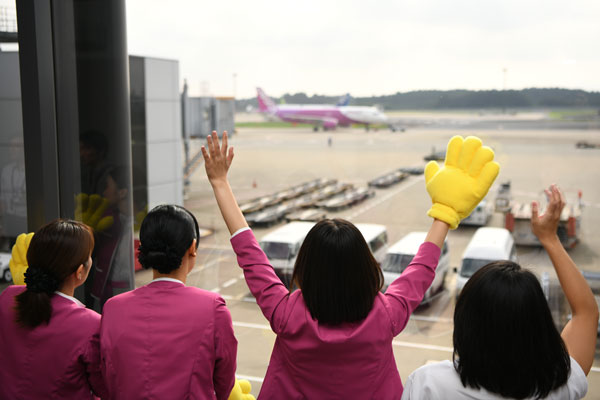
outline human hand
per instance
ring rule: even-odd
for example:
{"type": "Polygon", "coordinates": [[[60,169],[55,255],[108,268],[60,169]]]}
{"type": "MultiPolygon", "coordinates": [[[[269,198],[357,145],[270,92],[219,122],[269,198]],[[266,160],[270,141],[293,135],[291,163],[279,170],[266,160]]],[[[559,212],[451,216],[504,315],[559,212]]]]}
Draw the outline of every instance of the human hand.
{"type": "Polygon", "coordinates": [[[91,227],[95,232],[101,232],[111,227],[114,223],[114,218],[111,216],[103,216],[109,204],[107,199],[97,194],[89,195],[85,193],[79,193],[76,197],[76,206],[74,214],[76,220],[80,221],[91,227]]]}
{"type": "Polygon", "coordinates": [[[207,146],[202,146],[201,150],[205,163],[206,174],[209,180],[213,185],[218,182],[227,180],[227,173],[234,157],[233,147],[228,149],[228,138],[226,130],[223,133],[222,140],[222,144],[219,143],[217,132],[213,130],[212,135],[207,135],[207,146]]]}
{"type": "Polygon", "coordinates": [[[532,231],[540,241],[541,243],[545,243],[553,239],[558,239],[557,230],[561,214],[565,204],[565,200],[563,195],[555,184],[552,184],[549,189],[544,190],[548,198],[549,202],[544,213],[540,216],[538,215],[539,211],[539,206],[537,202],[532,202],[531,207],[532,214],[531,217],[531,227],[532,231]]]}
{"type": "Polygon", "coordinates": [[[251,383],[247,380],[240,380],[236,379],[234,386],[231,393],[228,398],[228,400],[255,400],[255,397],[250,393],[251,389],[251,383]]]}
{"type": "Polygon", "coordinates": [[[429,216],[442,221],[448,223],[451,229],[456,229],[460,221],[469,215],[487,193],[499,172],[499,164],[493,161],[494,153],[491,148],[484,146],[479,138],[471,136],[464,139],[460,136],[455,136],[450,139],[447,148],[445,162],[441,169],[435,161],[431,161],[427,164],[424,172],[427,190],[431,197],[433,205],[428,212],[429,216]]]}
{"type": "Polygon", "coordinates": [[[34,234],[33,232],[29,233],[23,233],[18,236],[12,249],[11,258],[9,261],[9,266],[13,281],[15,285],[25,285],[24,274],[28,268],[28,264],[26,256],[29,245],[34,234]]]}

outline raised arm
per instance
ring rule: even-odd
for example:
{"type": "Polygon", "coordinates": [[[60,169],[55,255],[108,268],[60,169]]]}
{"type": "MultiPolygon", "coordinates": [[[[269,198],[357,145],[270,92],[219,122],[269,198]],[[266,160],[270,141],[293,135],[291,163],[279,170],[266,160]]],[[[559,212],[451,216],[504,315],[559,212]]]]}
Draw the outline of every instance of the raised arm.
{"type": "Polygon", "coordinates": [[[207,146],[202,146],[201,150],[203,155],[207,175],[213,189],[219,208],[231,235],[244,227],[249,227],[238,205],[228,181],[227,177],[227,173],[234,157],[233,147],[228,148],[228,141],[227,132],[223,132],[222,144],[219,143],[217,132],[213,131],[207,138],[207,146]]]}
{"type": "Polygon", "coordinates": [[[432,200],[432,206],[428,213],[434,220],[425,240],[409,266],[403,272],[388,288],[385,293],[391,306],[396,323],[394,334],[398,333],[406,324],[410,315],[422,299],[434,278],[439,256],[449,229],[455,229],[463,218],[467,217],[488,192],[499,171],[499,165],[493,161],[494,153],[489,147],[482,146],[481,139],[471,136],[464,139],[459,136],[453,136],[448,143],[445,162],[441,169],[435,161],[428,163],[424,171],[427,190],[432,200]]]}
{"type": "Polygon", "coordinates": [[[563,196],[555,184],[545,191],[550,201],[544,215],[538,216],[538,206],[537,202],[532,202],[532,217],[531,221],[532,231],[538,238],[550,257],[557,274],[560,283],[572,311],[572,318],[566,325],[561,334],[569,353],[577,361],[587,376],[591,368],[594,358],[597,335],[598,321],[599,316],[597,304],[593,294],[587,282],[562,245],[557,235],[557,229],[561,213],[565,203],[563,196]]]}
{"type": "MultiPolygon", "coordinates": [[[[266,256],[258,244],[252,232],[248,231],[232,237],[231,241],[237,256],[239,265],[243,268],[246,281],[258,304],[273,328],[274,332],[278,334],[281,321],[274,313],[288,296],[289,292],[277,277],[266,256]]],[[[237,203],[227,179],[227,173],[233,159],[233,148],[228,149],[227,132],[223,133],[222,144],[219,143],[217,133],[213,131],[207,138],[207,149],[203,146],[201,150],[205,161],[206,172],[213,189],[219,207],[224,220],[229,230],[232,235],[248,225],[237,203]]]]}

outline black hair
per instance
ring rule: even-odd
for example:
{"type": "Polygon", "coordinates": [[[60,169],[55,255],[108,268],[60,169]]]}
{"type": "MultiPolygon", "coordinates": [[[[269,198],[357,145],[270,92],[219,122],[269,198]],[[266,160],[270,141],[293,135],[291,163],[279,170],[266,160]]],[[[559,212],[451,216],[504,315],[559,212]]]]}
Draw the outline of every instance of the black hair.
{"type": "Polygon", "coordinates": [[[105,135],[101,132],[95,129],[89,129],[80,134],[80,140],[81,143],[86,146],[94,149],[100,158],[104,158],[108,152],[108,148],[109,144],[107,139],[105,135]]]}
{"type": "Polygon", "coordinates": [[[383,276],[379,265],[373,256],[361,232],[351,223],[342,219],[327,219],[319,222],[309,231],[299,251],[291,280],[301,289],[303,298],[312,317],[320,323],[335,325],[347,322],[354,322],[364,319],[372,309],[374,299],[383,285],[383,276]]]}
{"type": "Polygon", "coordinates": [[[179,268],[185,252],[196,238],[196,249],[199,243],[199,227],[196,219],[193,214],[183,207],[175,205],[159,205],[151,210],[146,216],[142,222],[140,230],[140,242],[138,260],[144,268],[152,268],[163,274],[167,274],[179,268]]]}
{"type": "Polygon", "coordinates": [[[116,183],[118,189],[128,189],[130,186],[130,172],[127,168],[120,166],[112,166],[107,171],[107,175],[111,177],[116,183]]]}
{"type": "Polygon", "coordinates": [[[541,286],[534,274],[511,261],[497,261],[484,266],[468,280],[457,300],[454,316],[453,355],[455,369],[459,374],[463,386],[480,387],[504,397],[520,399],[532,397],[544,398],[553,390],[566,383],[570,372],[570,358],[565,345],[554,323],[541,286]]]}
{"type": "Polygon", "coordinates": [[[90,227],[78,221],[61,219],[57,219],[41,227],[32,237],[27,253],[28,268],[25,273],[26,290],[20,294],[16,296],[16,322],[27,328],[34,328],[43,323],[47,324],[50,320],[52,312],[50,299],[54,292],[59,289],[66,278],[77,270],[82,264],[89,268],[86,263],[94,247],[94,237],[90,227]]]}

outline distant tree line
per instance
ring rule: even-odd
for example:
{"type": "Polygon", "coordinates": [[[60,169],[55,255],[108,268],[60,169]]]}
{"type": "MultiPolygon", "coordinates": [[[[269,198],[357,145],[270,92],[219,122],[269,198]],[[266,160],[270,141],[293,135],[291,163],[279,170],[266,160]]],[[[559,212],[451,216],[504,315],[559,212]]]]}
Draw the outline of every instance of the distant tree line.
{"type": "MultiPolygon", "coordinates": [[[[600,108],[600,92],[589,92],[581,90],[575,90],[555,88],[548,88],[538,89],[533,88],[520,90],[483,90],[479,91],[461,90],[440,91],[440,90],[415,91],[382,96],[362,97],[352,97],[349,105],[375,105],[382,106],[385,110],[420,109],[474,109],[497,108],[556,108],[560,107],[571,108],[600,108]]],[[[304,92],[294,94],[286,94],[280,98],[272,98],[277,103],[300,104],[335,104],[342,95],[336,96],[327,96],[319,95],[307,96],[304,92]]],[[[236,100],[236,108],[240,111],[245,110],[249,104],[256,109],[257,105],[256,98],[236,100]]]]}

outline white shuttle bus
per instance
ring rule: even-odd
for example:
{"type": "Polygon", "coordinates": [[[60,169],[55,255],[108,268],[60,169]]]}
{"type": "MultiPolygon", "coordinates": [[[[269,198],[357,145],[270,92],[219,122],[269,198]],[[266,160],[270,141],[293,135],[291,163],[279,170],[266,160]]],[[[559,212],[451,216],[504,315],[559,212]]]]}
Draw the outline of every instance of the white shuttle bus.
{"type": "Polygon", "coordinates": [[[273,267],[277,275],[287,287],[289,287],[297,255],[305,237],[315,223],[311,222],[291,222],[265,235],[259,242],[259,244],[267,256],[273,267]]]}
{"type": "Polygon", "coordinates": [[[460,225],[464,225],[483,226],[487,225],[493,213],[493,206],[490,202],[489,204],[486,199],[483,199],[473,210],[470,215],[463,219],[460,223],[460,225]]]}
{"type": "Polygon", "coordinates": [[[514,239],[511,233],[507,229],[492,227],[484,227],[477,230],[463,253],[461,264],[456,280],[456,297],[458,295],[470,277],[482,267],[491,262],[495,261],[504,260],[517,261],[516,250],[514,239]]]}
{"type": "MultiPolygon", "coordinates": [[[[385,291],[390,284],[401,275],[410,263],[416,254],[420,246],[425,240],[428,232],[411,232],[390,247],[382,264],[382,269],[385,281],[383,290],[385,291]]],[[[435,294],[444,288],[445,279],[450,265],[450,258],[447,240],[445,240],[432,284],[425,294],[423,299],[423,303],[429,302],[435,294]]]]}
{"type": "Polygon", "coordinates": [[[387,229],[384,225],[363,223],[357,223],[355,225],[363,235],[374,257],[380,265],[384,259],[387,252],[387,244],[388,242],[387,229]]]}

